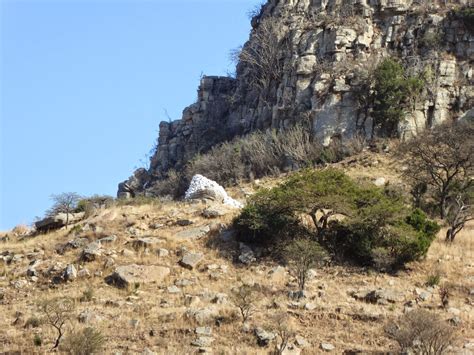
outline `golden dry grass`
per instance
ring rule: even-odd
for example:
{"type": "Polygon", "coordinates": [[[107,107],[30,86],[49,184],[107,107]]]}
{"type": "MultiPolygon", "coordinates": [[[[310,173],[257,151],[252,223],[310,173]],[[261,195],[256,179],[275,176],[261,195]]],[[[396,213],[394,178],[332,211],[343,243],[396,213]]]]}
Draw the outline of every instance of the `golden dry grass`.
{"type": "MultiPolygon", "coordinates": [[[[381,351],[397,351],[397,345],[384,335],[384,325],[403,314],[406,301],[413,301],[419,307],[426,307],[448,319],[454,315],[440,307],[439,287],[434,288],[431,298],[425,301],[418,300],[417,289],[426,290],[427,276],[438,272],[441,276],[441,286],[448,286],[451,291],[450,306],[459,310],[462,322],[458,329],[459,336],[458,347],[474,338],[473,299],[468,293],[474,288],[474,224],[469,224],[452,245],[446,245],[443,240],[443,230],[433,244],[425,260],[411,264],[409,270],[395,275],[377,275],[369,270],[345,266],[332,266],[317,270],[316,276],[308,282],[308,299],[298,305],[288,298],[287,291],[295,288],[295,283],[287,273],[271,273],[276,265],[268,260],[248,267],[234,262],[238,252],[238,243],[220,241],[211,236],[196,240],[179,240],[174,236],[182,230],[216,223],[229,224],[236,211],[214,220],[206,220],[199,214],[207,206],[201,203],[166,202],[159,204],[136,206],[115,206],[91,216],[86,222],[101,227],[101,232],[81,232],[78,236],[86,235],[92,240],[107,235],[117,235],[117,241],[105,247],[108,253],[98,260],[84,264],[79,261],[79,250],[70,250],[59,256],[55,247],[75,237],[70,228],[23,240],[14,239],[0,245],[1,250],[26,255],[21,261],[7,265],[0,264],[0,286],[5,297],[0,302],[0,351],[48,353],[54,339],[54,329],[42,323],[38,328],[25,328],[24,323],[31,317],[41,317],[37,304],[40,300],[61,296],[72,297],[76,303],[76,309],[67,325],[68,333],[86,326],[93,326],[103,332],[107,340],[104,353],[121,352],[125,354],[141,353],[147,348],[159,354],[194,354],[199,349],[190,344],[196,337],[194,330],[198,323],[187,311],[208,308],[217,309],[221,318],[218,326],[214,320],[203,323],[212,327],[214,342],[211,349],[217,354],[268,354],[272,347],[259,348],[252,328],[259,326],[269,329],[271,316],[283,312],[289,315],[299,335],[305,337],[311,345],[303,350],[303,354],[318,354],[320,342],[332,343],[336,347],[335,354],[348,350],[381,351]],[[114,266],[105,265],[107,259],[115,259],[115,266],[133,263],[147,265],[167,265],[172,271],[162,284],[144,284],[135,290],[121,290],[106,284],[103,278],[113,272],[114,266]],[[257,312],[249,322],[250,330],[244,330],[236,308],[231,302],[215,303],[216,294],[231,295],[231,289],[244,283],[260,285],[256,304],[257,312]],[[392,289],[403,293],[405,301],[387,305],[370,304],[355,300],[350,294],[354,290],[377,288],[392,289]],[[87,268],[91,276],[66,283],[52,284],[46,270],[59,263],[63,269],[69,263],[75,264],[78,269],[87,268]],[[165,248],[171,252],[165,257],[158,257],[155,251],[135,251],[128,242],[133,239],[130,228],[138,235],[155,237],[163,240],[153,248],[165,248]],[[44,261],[38,268],[45,276],[40,275],[38,281],[17,289],[11,284],[19,280],[27,280],[25,272],[29,262],[36,258],[44,261]],[[205,256],[196,270],[189,270],[179,266],[180,254],[183,247],[190,251],[202,252],[205,256]],[[98,317],[89,324],[79,323],[78,315],[87,309],[98,317]],[[169,293],[168,287],[183,280],[189,280],[192,284],[179,286],[180,291],[176,294],[169,293]],[[81,302],[84,292],[91,288],[94,294],[91,301],[81,302]],[[180,219],[191,219],[195,224],[185,227],[174,224],[180,219]],[[43,340],[43,346],[33,346],[33,336],[38,333],[43,340]],[[150,224],[164,224],[159,229],[151,229],[150,224]],[[305,303],[311,303],[313,310],[304,310],[305,303]]],[[[392,181],[399,181],[388,158],[382,154],[359,158],[378,160],[377,164],[361,169],[351,164],[341,164],[353,177],[368,178],[383,176],[392,181]]],[[[282,179],[263,179],[255,184],[229,189],[232,196],[239,198],[257,186],[272,186],[282,179]]]]}

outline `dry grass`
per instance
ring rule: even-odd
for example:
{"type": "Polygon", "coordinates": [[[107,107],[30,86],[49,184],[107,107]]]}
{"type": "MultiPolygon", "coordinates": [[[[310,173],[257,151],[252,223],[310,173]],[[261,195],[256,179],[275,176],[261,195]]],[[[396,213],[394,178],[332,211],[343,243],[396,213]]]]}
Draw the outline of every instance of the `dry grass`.
{"type": "MultiPolygon", "coordinates": [[[[365,269],[343,266],[333,266],[320,269],[307,285],[308,298],[298,306],[286,296],[289,289],[296,289],[296,282],[286,272],[271,273],[276,264],[264,262],[247,267],[234,262],[238,249],[238,242],[221,242],[217,237],[183,241],[176,238],[176,233],[186,229],[217,223],[230,224],[235,211],[215,220],[203,219],[199,213],[207,206],[202,203],[164,202],[158,205],[126,206],[113,206],[90,217],[86,222],[102,227],[101,235],[115,235],[119,238],[113,243],[104,247],[108,255],[98,260],[81,265],[78,261],[79,250],[71,250],[61,255],[55,253],[56,246],[73,238],[69,230],[61,230],[21,241],[14,239],[0,245],[1,249],[26,256],[19,262],[0,266],[0,288],[5,295],[0,302],[0,347],[1,351],[48,352],[54,339],[54,330],[43,324],[36,328],[23,328],[28,318],[40,315],[37,304],[40,300],[60,296],[73,297],[77,303],[74,317],[68,325],[69,330],[92,326],[101,331],[106,337],[105,352],[141,353],[146,347],[160,354],[175,354],[196,353],[197,348],[190,344],[197,337],[194,330],[198,323],[186,314],[189,309],[216,308],[220,314],[219,327],[213,319],[204,324],[211,326],[215,340],[211,348],[218,354],[266,354],[274,348],[258,348],[253,331],[244,332],[235,307],[230,300],[223,304],[215,303],[215,296],[222,293],[230,296],[232,288],[245,283],[259,285],[256,305],[257,311],[249,322],[251,330],[256,326],[267,326],[273,315],[286,313],[297,334],[306,338],[311,344],[302,354],[318,354],[320,342],[333,343],[338,354],[346,350],[383,351],[397,352],[397,344],[384,334],[384,325],[403,314],[406,301],[413,301],[414,306],[430,309],[446,320],[454,315],[440,308],[439,286],[434,289],[431,297],[425,301],[418,300],[417,289],[426,290],[425,282],[429,274],[439,270],[442,286],[447,285],[451,289],[450,306],[460,310],[459,340],[456,347],[474,338],[473,299],[468,293],[474,286],[474,224],[469,224],[452,245],[445,245],[443,230],[432,246],[425,261],[410,264],[410,269],[397,275],[377,275],[365,269]],[[117,266],[131,263],[170,266],[171,273],[162,284],[145,284],[133,291],[121,290],[106,284],[103,279],[115,269],[104,265],[107,258],[113,258],[117,266]],[[24,275],[29,262],[36,258],[44,261],[37,269],[42,272],[58,263],[63,267],[70,263],[87,268],[91,276],[55,285],[48,276],[40,275],[38,281],[19,289],[12,286],[12,282],[29,279],[24,275]],[[397,290],[403,293],[405,301],[389,305],[369,304],[356,300],[349,295],[352,290],[382,288],[397,290]],[[127,242],[135,238],[130,233],[131,226],[139,236],[156,237],[164,241],[153,248],[165,248],[171,252],[165,257],[158,257],[154,250],[135,252],[127,242]],[[179,266],[180,252],[184,246],[187,250],[200,252],[206,255],[196,270],[189,270],[179,266]],[[79,323],[77,316],[87,309],[98,317],[89,324],[79,323]],[[179,286],[180,292],[172,295],[167,288],[183,280],[191,280],[191,285],[179,286]],[[80,302],[83,292],[90,288],[94,290],[92,301],[80,302]],[[190,219],[195,223],[187,227],[180,227],[174,223],[180,219],[190,219]],[[33,342],[34,334],[39,334],[43,340],[42,347],[34,347],[33,342]],[[304,303],[311,303],[314,309],[305,311],[304,303]],[[150,224],[164,224],[161,228],[151,229],[150,224]],[[200,297],[189,306],[189,298],[195,296],[200,297]],[[131,250],[130,255],[121,253],[125,249],[131,250]],[[20,311],[20,320],[14,325],[20,311]]],[[[341,162],[340,166],[347,170],[352,177],[369,178],[384,176],[390,181],[400,181],[388,155],[362,153],[356,163],[341,162]],[[366,158],[380,162],[361,170],[360,165],[366,158]]],[[[239,199],[259,186],[272,186],[282,179],[267,178],[241,187],[230,188],[230,194],[239,199]]],[[[87,232],[92,240],[100,235],[87,232]]]]}

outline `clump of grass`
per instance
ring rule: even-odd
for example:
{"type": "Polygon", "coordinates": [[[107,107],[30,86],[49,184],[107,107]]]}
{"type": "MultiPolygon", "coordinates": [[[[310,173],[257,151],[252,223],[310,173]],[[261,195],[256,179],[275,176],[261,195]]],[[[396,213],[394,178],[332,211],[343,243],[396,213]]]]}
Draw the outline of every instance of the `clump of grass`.
{"type": "Polygon", "coordinates": [[[35,316],[29,317],[25,324],[25,328],[36,328],[40,326],[41,322],[39,318],[35,316]]]}
{"type": "Polygon", "coordinates": [[[92,301],[92,300],[94,296],[94,290],[90,287],[89,287],[85,290],[84,290],[79,300],[81,301],[79,302],[88,302],[92,301]]]}
{"type": "Polygon", "coordinates": [[[429,287],[433,287],[439,285],[439,284],[441,280],[441,275],[438,273],[434,273],[436,274],[429,274],[426,280],[425,285],[429,287]]]}
{"type": "Polygon", "coordinates": [[[39,347],[42,346],[43,341],[42,340],[41,336],[39,334],[35,334],[34,339],[33,337],[33,342],[35,346],[39,347]]]}

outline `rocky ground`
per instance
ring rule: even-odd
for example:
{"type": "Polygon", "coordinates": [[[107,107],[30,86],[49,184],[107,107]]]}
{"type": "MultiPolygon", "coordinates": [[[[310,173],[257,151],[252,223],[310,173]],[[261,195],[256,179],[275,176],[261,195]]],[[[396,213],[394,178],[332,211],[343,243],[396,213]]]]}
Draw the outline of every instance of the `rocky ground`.
{"type": "MultiPolygon", "coordinates": [[[[385,335],[384,328],[390,321],[414,308],[425,308],[437,313],[456,327],[457,341],[449,352],[459,354],[474,353],[474,225],[469,225],[451,246],[444,244],[442,231],[430,250],[426,260],[410,265],[409,269],[396,275],[377,274],[367,269],[338,265],[332,265],[312,271],[305,298],[298,300],[289,297],[289,292],[296,289],[296,283],[285,267],[259,257],[259,252],[235,241],[233,233],[227,227],[238,210],[232,207],[202,202],[159,202],[135,206],[119,205],[100,210],[94,215],[68,228],[30,238],[12,237],[0,244],[0,351],[14,353],[49,352],[54,342],[54,329],[44,323],[34,324],[33,319],[42,317],[37,301],[60,296],[72,297],[75,301],[75,308],[67,325],[67,334],[87,326],[97,328],[107,337],[104,352],[120,354],[184,354],[202,352],[220,354],[241,354],[270,353],[276,344],[274,315],[285,314],[296,335],[291,338],[286,354],[342,353],[346,351],[397,351],[399,346],[385,335]],[[233,290],[244,283],[259,285],[254,314],[245,324],[232,299],[233,290]],[[439,294],[440,286],[448,286],[451,293],[449,305],[442,309],[439,294]],[[430,287],[426,285],[428,275],[440,274],[440,284],[430,287]],[[32,343],[36,333],[44,340],[40,347],[32,343]]],[[[380,184],[380,178],[395,184],[403,183],[386,154],[364,154],[338,164],[355,177],[369,177],[380,184]]],[[[275,184],[277,180],[265,179],[230,190],[228,194],[240,201],[258,185],[267,186],[275,184]]]]}

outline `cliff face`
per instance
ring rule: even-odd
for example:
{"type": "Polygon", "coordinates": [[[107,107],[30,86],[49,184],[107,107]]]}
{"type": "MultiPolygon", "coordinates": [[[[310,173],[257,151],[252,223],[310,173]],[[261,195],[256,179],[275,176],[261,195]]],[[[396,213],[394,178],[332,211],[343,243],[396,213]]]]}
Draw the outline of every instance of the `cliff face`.
{"type": "Polygon", "coordinates": [[[398,126],[398,133],[403,139],[444,121],[472,114],[473,100],[473,75],[474,39],[472,28],[453,8],[468,5],[468,0],[446,1],[380,0],[269,0],[253,18],[250,38],[239,54],[236,78],[206,76],[202,78],[198,92],[198,101],[184,110],[182,119],[169,123],[161,122],[157,150],[151,161],[149,170],[140,169],[127,181],[119,185],[119,196],[126,196],[143,190],[154,180],[165,177],[169,169],[179,170],[197,153],[204,152],[217,143],[257,130],[286,128],[301,120],[310,120],[314,135],[326,145],[335,137],[343,139],[357,134],[369,136],[372,132],[372,102],[364,99],[371,87],[366,87],[366,79],[383,57],[394,57],[399,59],[410,74],[430,73],[422,97],[414,102],[406,117],[398,126]]]}

